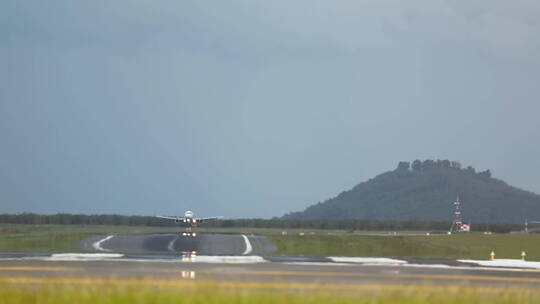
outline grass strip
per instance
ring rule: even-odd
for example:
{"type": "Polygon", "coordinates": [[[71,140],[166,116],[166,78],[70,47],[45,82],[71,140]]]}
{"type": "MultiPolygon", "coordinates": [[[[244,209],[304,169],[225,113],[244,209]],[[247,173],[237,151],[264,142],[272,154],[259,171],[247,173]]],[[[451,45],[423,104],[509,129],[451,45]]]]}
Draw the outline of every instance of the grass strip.
{"type": "Polygon", "coordinates": [[[115,304],[128,303],[132,304],[147,303],[258,303],[364,303],[379,304],[409,303],[414,304],[437,303],[443,304],[460,302],[480,304],[540,303],[540,290],[521,286],[478,288],[463,286],[425,285],[416,286],[412,285],[340,284],[284,283],[251,283],[178,280],[133,279],[123,280],[105,279],[96,284],[96,280],[88,279],[86,284],[75,284],[66,280],[44,282],[42,277],[40,281],[12,283],[3,283],[0,287],[0,303],[22,304],[27,303],[45,304],[54,303],[102,303],[115,304]]]}
{"type": "Polygon", "coordinates": [[[440,258],[467,259],[488,259],[491,251],[495,252],[498,258],[520,259],[522,250],[526,252],[529,260],[540,260],[540,234],[495,234],[487,235],[479,233],[466,233],[468,234],[417,236],[376,236],[352,234],[330,235],[268,235],[278,250],[273,254],[277,255],[300,256],[349,256],[372,257],[399,257],[440,258]]]}

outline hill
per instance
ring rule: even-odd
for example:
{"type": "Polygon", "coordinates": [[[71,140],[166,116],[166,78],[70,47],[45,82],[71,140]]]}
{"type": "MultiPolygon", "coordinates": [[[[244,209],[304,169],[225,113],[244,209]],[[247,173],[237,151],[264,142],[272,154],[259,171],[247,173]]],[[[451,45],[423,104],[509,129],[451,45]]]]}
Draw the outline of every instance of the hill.
{"type": "Polygon", "coordinates": [[[492,177],[490,170],[478,172],[472,167],[462,168],[459,162],[444,160],[416,160],[411,163],[401,161],[395,170],[383,173],[344,192],[335,197],[311,206],[303,211],[290,213],[282,218],[287,219],[354,219],[448,221],[452,219],[452,204],[458,194],[462,203],[462,213],[464,221],[491,223],[523,223],[525,219],[540,219],[540,195],[511,186],[501,180],[492,177]]]}

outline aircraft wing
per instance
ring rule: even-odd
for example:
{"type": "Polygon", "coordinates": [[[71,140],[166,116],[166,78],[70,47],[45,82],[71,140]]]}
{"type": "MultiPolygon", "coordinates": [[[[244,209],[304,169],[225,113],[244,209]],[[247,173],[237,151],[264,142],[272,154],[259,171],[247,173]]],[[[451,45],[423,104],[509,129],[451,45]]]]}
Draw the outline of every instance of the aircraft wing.
{"type": "Polygon", "coordinates": [[[201,218],[197,218],[197,221],[214,220],[217,219],[221,219],[224,217],[222,216],[217,216],[213,217],[209,217],[201,218]]]}
{"type": "Polygon", "coordinates": [[[155,217],[165,219],[178,221],[179,220],[184,220],[184,218],[182,217],[175,217],[161,216],[157,216],[155,217]]]}

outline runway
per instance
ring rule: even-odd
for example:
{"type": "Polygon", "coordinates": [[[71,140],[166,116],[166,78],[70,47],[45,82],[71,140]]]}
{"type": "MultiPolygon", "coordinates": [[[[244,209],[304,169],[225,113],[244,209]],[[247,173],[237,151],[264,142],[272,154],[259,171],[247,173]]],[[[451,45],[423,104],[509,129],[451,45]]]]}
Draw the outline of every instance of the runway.
{"type": "Polygon", "coordinates": [[[523,285],[529,287],[540,287],[540,263],[515,260],[476,261],[444,259],[414,259],[363,257],[287,257],[270,255],[276,249],[267,237],[237,234],[201,234],[194,237],[171,233],[160,234],[102,235],[83,240],[76,246],[91,253],[42,254],[38,253],[0,253],[0,283],[13,284],[36,284],[59,283],[99,285],[177,285],[196,284],[209,281],[258,288],[313,288],[356,289],[371,286],[401,286],[429,284],[439,286],[450,286],[507,287],[511,285],[523,285]]]}
{"type": "Polygon", "coordinates": [[[184,252],[195,252],[200,255],[268,255],[275,251],[275,247],[269,239],[263,236],[236,234],[214,234],[210,233],[198,234],[195,236],[185,236],[180,233],[161,233],[159,234],[141,234],[119,235],[111,235],[91,237],[80,242],[77,247],[85,251],[104,252],[114,252],[136,254],[178,254],[184,252]]]}
{"type": "Polygon", "coordinates": [[[156,285],[164,284],[173,286],[212,281],[249,287],[266,288],[290,286],[297,288],[312,288],[353,289],[377,285],[410,285],[419,286],[425,284],[445,286],[470,286],[494,288],[521,285],[528,287],[540,287],[540,272],[536,270],[517,270],[460,268],[414,267],[403,265],[391,265],[379,266],[355,264],[289,263],[275,262],[253,263],[208,263],[188,262],[180,258],[176,260],[122,260],[68,261],[54,260],[26,260],[22,259],[0,260],[0,283],[17,284],[35,284],[58,283],[101,285],[131,285],[135,284],[156,285]]]}

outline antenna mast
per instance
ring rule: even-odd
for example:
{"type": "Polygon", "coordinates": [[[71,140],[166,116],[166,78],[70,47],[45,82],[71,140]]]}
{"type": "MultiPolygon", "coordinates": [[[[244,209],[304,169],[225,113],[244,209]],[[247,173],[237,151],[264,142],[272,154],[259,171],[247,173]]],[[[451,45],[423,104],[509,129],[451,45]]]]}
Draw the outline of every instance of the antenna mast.
{"type": "Polygon", "coordinates": [[[458,195],[455,202],[453,203],[454,207],[454,216],[451,227],[450,228],[449,234],[453,233],[454,232],[469,232],[470,230],[470,224],[463,224],[461,213],[461,203],[458,195]]]}

